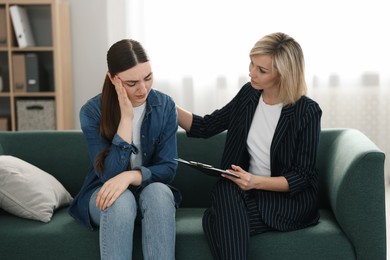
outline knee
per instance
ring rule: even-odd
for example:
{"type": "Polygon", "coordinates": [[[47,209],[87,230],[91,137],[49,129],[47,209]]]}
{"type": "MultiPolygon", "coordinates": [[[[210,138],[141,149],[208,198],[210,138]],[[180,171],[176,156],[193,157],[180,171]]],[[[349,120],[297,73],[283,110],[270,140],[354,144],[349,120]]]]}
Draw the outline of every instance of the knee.
{"type": "Polygon", "coordinates": [[[148,208],[153,209],[170,208],[174,207],[175,203],[174,202],[174,197],[172,192],[170,188],[166,185],[162,183],[156,182],[157,183],[152,183],[145,187],[141,193],[139,199],[140,205],[142,208],[144,210],[148,208]]]}
{"type": "Polygon", "coordinates": [[[111,216],[115,218],[128,218],[128,220],[134,220],[136,216],[137,212],[137,205],[136,200],[133,194],[130,190],[125,190],[112,205],[105,210],[104,209],[103,214],[111,216]]]}

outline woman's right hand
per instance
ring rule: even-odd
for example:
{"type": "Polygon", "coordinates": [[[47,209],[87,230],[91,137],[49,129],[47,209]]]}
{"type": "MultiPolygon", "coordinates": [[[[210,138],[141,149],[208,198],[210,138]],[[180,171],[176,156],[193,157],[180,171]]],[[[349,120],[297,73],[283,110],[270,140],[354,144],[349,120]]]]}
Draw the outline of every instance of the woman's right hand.
{"type": "Polygon", "coordinates": [[[121,79],[117,76],[114,77],[114,81],[115,89],[118,97],[119,107],[120,105],[121,114],[122,118],[128,118],[132,120],[134,116],[132,103],[128,97],[125,87],[124,87],[121,79]]]}
{"type": "Polygon", "coordinates": [[[96,195],[96,206],[100,208],[100,210],[104,210],[111,206],[127,188],[131,185],[137,186],[141,184],[142,180],[142,173],[138,170],[134,170],[132,171],[126,171],[119,174],[106,181],[103,185],[100,190],[96,195]]]}
{"type": "Polygon", "coordinates": [[[121,79],[116,75],[112,80],[113,84],[114,84],[117,95],[121,113],[121,118],[118,126],[117,133],[120,137],[129,143],[132,143],[133,119],[134,115],[133,106],[129,98],[128,97],[125,87],[124,87],[121,79]]]}

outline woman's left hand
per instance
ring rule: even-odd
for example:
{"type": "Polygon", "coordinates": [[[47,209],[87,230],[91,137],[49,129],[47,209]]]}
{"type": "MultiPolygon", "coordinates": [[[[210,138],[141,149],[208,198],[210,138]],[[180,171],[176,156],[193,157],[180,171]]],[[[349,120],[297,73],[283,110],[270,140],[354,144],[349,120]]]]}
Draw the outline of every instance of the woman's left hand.
{"type": "Polygon", "coordinates": [[[260,176],[254,175],[244,170],[240,167],[235,165],[231,165],[232,169],[227,170],[239,176],[241,178],[237,178],[226,174],[222,174],[223,177],[228,179],[232,181],[236,184],[243,190],[249,190],[253,189],[264,190],[279,192],[289,192],[289,184],[287,180],[284,176],[278,176],[274,177],[266,176],[260,176]]]}
{"type": "Polygon", "coordinates": [[[103,210],[111,206],[126,189],[131,185],[140,185],[142,178],[141,172],[137,170],[135,171],[126,171],[119,174],[106,181],[101,188],[96,197],[96,206],[103,210]]]}
{"type": "Polygon", "coordinates": [[[234,177],[226,174],[222,174],[222,177],[226,178],[232,181],[238,185],[242,190],[249,190],[255,188],[254,186],[253,179],[254,175],[242,169],[240,166],[232,165],[232,169],[228,169],[227,171],[231,172],[239,176],[239,178],[234,177]]]}

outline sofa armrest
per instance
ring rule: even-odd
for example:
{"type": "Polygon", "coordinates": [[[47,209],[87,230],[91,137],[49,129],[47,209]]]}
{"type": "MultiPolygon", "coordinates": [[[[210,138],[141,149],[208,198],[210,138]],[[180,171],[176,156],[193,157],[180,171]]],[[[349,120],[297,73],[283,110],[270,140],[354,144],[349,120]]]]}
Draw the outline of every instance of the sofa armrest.
{"type": "Polygon", "coordinates": [[[357,259],[386,259],[386,230],[384,164],[385,155],[371,140],[362,133],[357,130],[351,129],[327,129],[322,131],[324,134],[319,155],[321,157],[322,165],[320,169],[322,188],[328,200],[329,205],[342,229],[351,241],[355,248],[357,259]]]}

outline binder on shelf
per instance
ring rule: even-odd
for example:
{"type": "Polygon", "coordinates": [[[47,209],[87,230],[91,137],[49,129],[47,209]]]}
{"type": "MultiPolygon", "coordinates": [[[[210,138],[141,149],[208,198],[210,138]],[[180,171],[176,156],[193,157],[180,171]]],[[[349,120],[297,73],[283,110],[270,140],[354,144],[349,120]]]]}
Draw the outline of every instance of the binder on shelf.
{"type": "Polygon", "coordinates": [[[0,7],[0,46],[6,46],[7,42],[6,22],[6,17],[5,8],[0,7]]]}
{"type": "Polygon", "coordinates": [[[4,88],[3,77],[3,73],[1,65],[0,66],[0,92],[3,92],[4,88]]]}
{"type": "Polygon", "coordinates": [[[35,41],[32,32],[30,23],[28,17],[27,11],[25,7],[18,5],[11,5],[9,11],[10,9],[10,13],[12,21],[13,26],[19,47],[23,48],[31,46],[35,46],[35,41]]]}
{"type": "Polygon", "coordinates": [[[26,71],[25,58],[25,54],[19,53],[15,53],[12,55],[13,73],[13,82],[14,92],[26,92],[26,71]]]}
{"type": "Polygon", "coordinates": [[[27,92],[38,92],[44,89],[40,80],[40,70],[38,56],[36,53],[27,53],[25,56],[25,63],[27,92]]]}
{"type": "Polygon", "coordinates": [[[9,129],[8,118],[2,117],[0,117],[0,131],[8,131],[9,129]]]}

